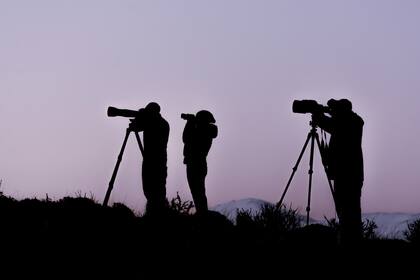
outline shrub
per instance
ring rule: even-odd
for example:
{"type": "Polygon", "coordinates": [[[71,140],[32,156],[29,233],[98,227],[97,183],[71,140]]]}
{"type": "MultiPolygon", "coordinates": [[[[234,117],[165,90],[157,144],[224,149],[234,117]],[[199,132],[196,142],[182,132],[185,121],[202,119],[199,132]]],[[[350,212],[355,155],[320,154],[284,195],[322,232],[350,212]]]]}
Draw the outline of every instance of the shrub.
{"type": "Polygon", "coordinates": [[[367,240],[378,239],[378,234],[377,236],[376,230],[378,227],[376,223],[372,220],[366,219],[362,224],[362,238],[367,240]]]}
{"type": "MultiPolygon", "coordinates": [[[[362,239],[372,240],[373,239],[377,239],[379,238],[376,232],[377,226],[377,225],[374,220],[371,220],[367,219],[363,221],[362,222],[362,239]]],[[[338,233],[339,229],[339,222],[336,218],[329,219],[325,217],[324,217],[327,223],[327,226],[334,230],[335,233],[338,233]]]]}
{"type": "Polygon", "coordinates": [[[418,219],[408,224],[408,228],[407,229],[404,233],[405,238],[410,242],[410,243],[419,245],[420,243],[420,219],[418,219]]]}
{"type": "Polygon", "coordinates": [[[190,215],[191,213],[192,208],[194,208],[194,205],[192,201],[183,201],[180,196],[178,192],[177,193],[176,197],[171,199],[169,206],[170,210],[182,215],[190,215]]]}
{"type": "Polygon", "coordinates": [[[298,214],[297,209],[287,208],[284,206],[278,207],[274,205],[265,204],[261,206],[261,207],[259,212],[253,215],[250,210],[240,210],[237,212],[236,223],[238,227],[243,228],[251,228],[264,230],[269,232],[278,233],[286,233],[294,230],[300,227],[301,223],[301,218],[298,214]]]}

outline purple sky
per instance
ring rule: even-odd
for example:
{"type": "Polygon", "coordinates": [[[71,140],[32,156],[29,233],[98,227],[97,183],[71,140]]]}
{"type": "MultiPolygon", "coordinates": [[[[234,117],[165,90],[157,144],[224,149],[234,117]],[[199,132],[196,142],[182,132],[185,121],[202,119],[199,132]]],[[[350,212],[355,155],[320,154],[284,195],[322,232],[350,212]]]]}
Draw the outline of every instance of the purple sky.
{"type": "MultiPolygon", "coordinates": [[[[330,98],[348,98],[353,101],[354,108],[365,120],[364,148],[366,177],[362,200],[364,211],[399,211],[420,212],[419,163],[420,158],[418,110],[420,106],[420,75],[419,1],[358,0],[346,1],[214,1],[42,0],[35,1],[1,0],[0,6],[0,177],[3,181],[2,191],[17,198],[36,196],[58,198],[81,191],[102,200],[128,123],[125,118],[107,119],[106,109],[109,105],[137,110],[152,100],[161,103],[163,115],[171,125],[168,153],[167,195],[172,198],[178,190],[183,198],[191,199],[182,162],[182,130],[185,122],[179,117],[180,113],[207,109],[213,112],[219,126],[219,137],[215,140],[208,159],[207,193],[210,205],[247,197],[255,197],[274,202],[279,199],[308,131],[309,116],[291,113],[293,99],[316,99],[324,104],[330,98]]],[[[142,210],[145,202],[140,183],[140,156],[133,137],[124,158],[111,200],[124,202],[134,209],[142,210]]],[[[321,165],[318,160],[315,165],[312,214],[316,217],[332,214],[333,206],[321,165]]],[[[303,210],[306,202],[308,161],[305,157],[285,201],[303,210]]]]}

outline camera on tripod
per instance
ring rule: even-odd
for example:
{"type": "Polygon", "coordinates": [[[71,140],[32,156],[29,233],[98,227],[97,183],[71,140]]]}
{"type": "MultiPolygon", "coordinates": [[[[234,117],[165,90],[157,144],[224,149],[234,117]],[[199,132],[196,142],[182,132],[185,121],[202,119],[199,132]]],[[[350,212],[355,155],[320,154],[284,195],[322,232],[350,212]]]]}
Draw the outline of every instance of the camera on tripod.
{"type": "Polygon", "coordinates": [[[295,113],[299,113],[304,114],[309,113],[313,114],[320,113],[329,113],[331,109],[327,106],[322,105],[317,102],[318,101],[312,100],[294,100],[292,107],[292,111],[295,113]]]}
{"type": "Polygon", "coordinates": [[[142,108],[137,111],[133,110],[125,109],[121,109],[109,106],[107,110],[107,117],[114,117],[119,116],[123,117],[130,118],[130,124],[126,131],[125,137],[119,154],[117,160],[112,176],[110,180],[106,194],[103,203],[104,206],[107,206],[115,181],[117,174],[123,155],[127,142],[129,136],[132,131],[135,135],[141,154],[144,155],[144,149],[138,132],[143,130],[143,127],[139,125],[140,121],[144,119],[146,111],[145,108],[142,108]]]}
{"type": "Polygon", "coordinates": [[[327,156],[327,151],[328,147],[324,144],[324,138],[321,143],[317,130],[317,125],[314,121],[314,115],[331,112],[331,108],[320,104],[314,100],[294,100],[292,107],[293,112],[303,114],[309,113],[312,114],[312,121],[310,122],[311,128],[307,136],[306,140],[297,160],[295,166],[291,169],[293,170],[280,199],[276,207],[282,207],[284,199],[303,156],[308,145],[310,143],[309,175],[308,197],[306,210],[307,214],[306,220],[306,224],[309,225],[310,217],[310,213],[313,169],[315,146],[317,146],[319,150],[329,186],[334,202],[335,200],[335,196],[331,181],[328,175],[327,156]]]}

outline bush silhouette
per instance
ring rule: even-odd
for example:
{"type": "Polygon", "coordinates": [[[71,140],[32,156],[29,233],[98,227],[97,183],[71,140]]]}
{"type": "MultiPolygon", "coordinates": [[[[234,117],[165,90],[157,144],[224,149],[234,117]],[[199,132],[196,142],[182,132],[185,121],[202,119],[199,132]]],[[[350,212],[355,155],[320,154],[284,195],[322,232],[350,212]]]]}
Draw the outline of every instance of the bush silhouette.
{"type": "MultiPolygon", "coordinates": [[[[118,203],[105,207],[90,198],[84,197],[65,197],[56,201],[47,198],[42,200],[32,199],[17,200],[0,194],[0,236],[4,253],[9,245],[12,252],[47,252],[52,256],[62,257],[76,254],[77,257],[107,259],[108,263],[116,261],[135,261],[134,269],[157,263],[173,262],[175,258],[179,260],[201,260],[210,255],[216,255],[227,260],[236,259],[264,260],[275,253],[276,258],[292,260],[292,256],[298,257],[303,252],[309,252],[308,248],[317,248],[310,251],[314,254],[334,255],[336,221],[332,220],[329,226],[314,224],[302,227],[302,218],[295,209],[268,205],[263,205],[260,212],[255,214],[245,210],[238,211],[235,225],[220,213],[210,211],[205,214],[192,214],[192,202],[182,200],[178,195],[168,203],[168,212],[163,216],[137,215],[124,204],[118,203]]],[[[396,251],[405,245],[401,242],[385,242],[378,240],[366,256],[378,256],[377,249],[382,247],[386,252],[390,248],[396,251]]],[[[408,240],[413,243],[418,242],[419,221],[410,225],[411,231],[408,240]]],[[[364,230],[366,238],[375,238],[374,230],[377,226],[372,222],[367,222],[364,230]]]]}
{"type": "Polygon", "coordinates": [[[192,201],[183,201],[179,195],[179,194],[177,191],[176,197],[171,199],[169,206],[170,210],[171,210],[181,215],[190,215],[191,213],[192,208],[194,208],[194,205],[192,201]]]}
{"type": "Polygon", "coordinates": [[[241,210],[237,211],[236,222],[236,237],[239,243],[257,252],[270,250],[276,250],[283,246],[285,240],[290,240],[290,236],[293,232],[301,227],[301,219],[296,210],[291,208],[282,207],[278,207],[268,204],[264,204],[257,213],[253,213],[249,210],[241,210]]]}
{"type": "Polygon", "coordinates": [[[377,228],[378,228],[376,223],[372,220],[366,219],[362,224],[362,238],[368,240],[378,239],[379,238],[376,232],[377,228]]]}
{"type": "Polygon", "coordinates": [[[407,229],[404,233],[404,235],[407,241],[411,243],[416,245],[420,245],[420,219],[418,219],[410,223],[409,222],[407,229]]]}
{"type": "Polygon", "coordinates": [[[238,227],[253,227],[270,231],[276,232],[280,234],[292,231],[300,227],[301,223],[301,218],[298,214],[297,209],[287,208],[285,206],[277,207],[274,205],[267,204],[263,204],[258,212],[254,215],[248,210],[240,210],[237,212],[236,223],[238,227]]]}
{"type": "MultiPolygon", "coordinates": [[[[377,225],[374,220],[367,219],[363,221],[362,222],[362,239],[367,240],[372,240],[377,239],[379,238],[376,232],[377,226],[377,225]]],[[[338,233],[339,227],[339,223],[335,218],[329,219],[325,217],[324,217],[329,228],[330,227],[337,235],[338,233]]]]}

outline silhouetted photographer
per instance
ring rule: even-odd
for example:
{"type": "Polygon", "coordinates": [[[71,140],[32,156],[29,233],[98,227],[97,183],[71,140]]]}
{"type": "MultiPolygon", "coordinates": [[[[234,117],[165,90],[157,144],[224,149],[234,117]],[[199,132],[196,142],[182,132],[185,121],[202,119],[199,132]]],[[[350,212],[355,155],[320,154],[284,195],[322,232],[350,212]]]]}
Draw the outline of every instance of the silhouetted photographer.
{"type": "Polygon", "coordinates": [[[361,208],[361,191],[364,179],[362,146],[362,137],[364,121],[356,113],[352,111],[352,104],[349,100],[345,99],[336,100],[330,99],[327,104],[328,106],[327,110],[314,110],[312,119],[315,124],[331,135],[329,143],[329,147],[323,159],[327,165],[329,179],[334,180],[334,195],[337,213],[340,225],[340,239],[342,243],[349,243],[356,242],[361,239],[362,231],[361,208]],[[330,116],[325,115],[326,111],[330,116]]]}
{"type": "Polygon", "coordinates": [[[144,108],[137,111],[124,109],[119,109],[112,107],[108,107],[108,117],[119,116],[130,118],[130,122],[118,160],[103,204],[106,205],[108,201],[118,169],[130,132],[134,132],[141,151],[143,156],[142,175],[143,192],[147,200],[147,213],[152,214],[159,213],[165,209],[167,205],[166,192],[167,164],[167,146],[169,134],[169,123],[160,115],[160,107],[156,102],[151,102],[144,108]],[[144,144],[142,145],[138,132],[143,132],[143,140],[144,144]]]}
{"type": "Polygon", "coordinates": [[[212,114],[208,111],[202,110],[195,115],[191,114],[181,114],[182,119],[187,120],[183,133],[184,151],[184,164],[186,164],[188,184],[190,188],[197,213],[208,212],[208,207],[205,189],[205,178],[207,174],[207,163],[206,158],[211,147],[213,139],[217,137],[218,131],[217,127],[214,123],[216,122],[212,114]]]}

